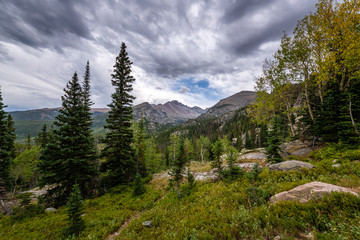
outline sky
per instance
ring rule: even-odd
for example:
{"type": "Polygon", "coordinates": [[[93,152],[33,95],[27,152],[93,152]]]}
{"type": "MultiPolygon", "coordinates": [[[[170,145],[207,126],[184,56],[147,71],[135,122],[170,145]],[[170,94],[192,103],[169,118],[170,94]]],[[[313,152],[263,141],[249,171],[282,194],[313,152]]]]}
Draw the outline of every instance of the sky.
{"type": "Polygon", "coordinates": [[[93,107],[108,107],[114,88],[111,84],[111,73],[122,42],[126,44],[129,57],[132,62],[132,73],[136,80],[133,85],[134,105],[144,102],[156,104],[177,100],[189,106],[210,107],[221,99],[244,90],[254,90],[255,81],[261,74],[263,61],[272,56],[279,47],[281,37],[285,31],[291,34],[297,22],[307,14],[315,11],[316,0],[130,0],[104,0],[100,1],[80,0],[0,0],[0,85],[4,103],[9,106],[4,110],[9,111],[59,107],[64,88],[75,72],[82,78],[84,74],[86,62],[90,62],[93,107]]]}

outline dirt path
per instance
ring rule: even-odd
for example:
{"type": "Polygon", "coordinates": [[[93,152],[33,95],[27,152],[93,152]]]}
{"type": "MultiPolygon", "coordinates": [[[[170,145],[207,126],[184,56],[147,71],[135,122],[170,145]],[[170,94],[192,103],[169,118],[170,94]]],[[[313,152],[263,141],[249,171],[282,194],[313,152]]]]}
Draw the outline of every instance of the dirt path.
{"type": "MultiPolygon", "coordinates": [[[[117,230],[106,238],[106,240],[114,240],[114,238],[120,234],[122,230],[123,230],[133,221],[139,218],[140,218],[141,215],[147,211],[145,210],[144,210],[140,212],[136,212],[120,226],[118,230],[117,230]]],[[[154,202],[154,204],[165,197],[165,194],[163,194],[163,195],[157,198],[154,202]]]]}
{"type": "Polygon", "coordinates": [[[114,240],[115,237],[119,235],[121,231],[127,227],[131,222],[139,218],[145,211],[141,211],[143,212],[137,212],[135,213],[128,219],[122,224],[118,230],[107,237],[106,240],[114,240]]]}

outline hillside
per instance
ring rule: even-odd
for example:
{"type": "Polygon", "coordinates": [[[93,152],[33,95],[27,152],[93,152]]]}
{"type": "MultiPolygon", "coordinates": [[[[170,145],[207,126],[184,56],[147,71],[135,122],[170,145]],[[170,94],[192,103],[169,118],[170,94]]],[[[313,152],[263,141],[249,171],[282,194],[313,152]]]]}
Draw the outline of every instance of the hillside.
{"type": "Polygon", "coordinates": [[[250,91],[242,91],[221,100],[216,104],[208,109],[206,113],[201,115],[198,119],[206,119],[211,118],[218,117],[226,113],[233,112],[234,112],[239,109],[247,106],[256,99],[256,92],[250,91]]]}
{"type": "MultiPolygon", "coordinates": [[[[310,182],[314,183],[318,182],[329,183],[348,188],[355,192],[359,192],[360,182],[359,175],[353,174],[360,171],[360,165],[358,161],[353,161],[354,157],[359,156],[359,151],[345,151],[334,148],[329,147],[314,151],[304,158],[299,158],[314,165],[316,168],[287,171],[279,171],[271,170],[261,161],[254,159],[236,160],[240,163],[247,163],[258,162],[263,169],[259,171],[244,170],[235,180],[200,180],[200,176],[206,175],[211,168],[209,163],[191,163],[192,172],[196,176],[197,182],[195,188],[189,188],[186,179],[181,187],[182,197],[178,198],[176,192],[168,186],[168,177],[167,172],[155,175],[151,181],[146,185],[147,193],[137,197],[132,196],[132,186],[124,185],[116,187],[103,196],[85,201],[84,217],[86,228],[78,239],[217,239],[359,239],[359,222],[360,199],[352,194],[346,193],[334,193],[324,198],[317,198],[307,203],[287,201],[276,203],[272,202],[271,197],[278,193],[290,190],[310,182]],[[343,158],[336,161],[337,166],[333,166],[334,162],[341,154],[343,158]]],[[[3,231],[0,231],[0,239],[30,239],[45,240],[58,239],[62,230],[66,225],[66,208],[60,208],[54,211],[21,217],[1,216],[0,221],[3,231]]]]}

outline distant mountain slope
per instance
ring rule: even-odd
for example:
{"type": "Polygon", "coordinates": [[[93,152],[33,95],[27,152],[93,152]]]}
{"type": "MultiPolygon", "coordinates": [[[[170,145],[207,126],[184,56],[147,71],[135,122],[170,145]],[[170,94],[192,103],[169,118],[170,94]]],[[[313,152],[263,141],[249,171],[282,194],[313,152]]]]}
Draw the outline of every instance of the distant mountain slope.
{"type": "Polygon", "coordinates": [[[150,122],[155,122],[161,124],[175,124],[183,122],[189,119],[197,118],[206,111],[198,107],[189,107],[175,100],[175,101],[168,102],[164,104],[160,104],[156,105],[154,104],[150,104],[146,102],[138,105],[133,108],[134,114],[134,119],[139,119],[142,113],[145,119],[150,122]]]}
{"type": "Polygon", "coordinates": [[[37,121],[52,121],[54,120],[56,115],[58,115],[59,111],[60,108],[44,108],[42,109],[37,109],[33,110],[21,111],[10,112],[11,115],[15,121],[23,120],[37,121]]]}
{"type": "Polygon", "coordinates": [[[242,91],[240,92],[228,97],[221,100],[216,104],[212,107],[207,110],[206,113],[202,114],[199,118],[200,119],[206,119],[210,118],[219,117],[229,112],[234,112],[239,109],[247,106],[256,99],[256,92],[250,91],[242,91]]]}
{"type": "MultiPolygon", "coordinates": [[[[143,103],[133,107],[133,113],[135,120],[139,119],[142,113],[148,126],[152,131],[164,126],[171,126],[183,123],[184,122],[189,119],[196,118],[206,111],[198,107],[189,107],[177,101],[172,101],[164,104],[154,105],[156,104],[143,103]]],[[[32,137],[35,137],[43,125],[44,124],[50,125],[58,113],[60,108],[42,108],[44,109],[39,109],[24,111],[20,111],[10,112],[15,122],[16,133],[18,138],[23,139],[25,138],[29,132],[32,137]]],[[[106,123],[106,119],[109,108],[92,108],[93,116],[93,128],[95,133],[101,133],[101,129],[106,123]]]]}

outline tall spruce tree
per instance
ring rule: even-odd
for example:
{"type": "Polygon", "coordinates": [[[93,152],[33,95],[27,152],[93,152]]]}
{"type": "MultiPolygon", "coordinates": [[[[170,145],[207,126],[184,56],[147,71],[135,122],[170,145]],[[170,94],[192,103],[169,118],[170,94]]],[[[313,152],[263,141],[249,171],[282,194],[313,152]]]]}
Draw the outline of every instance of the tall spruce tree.
{"type": "Polygon", "coordinates": [[[280,129],[281,120],[279,116],[275,115],[271,122],[272,128],[269,133],[267,141],[268,140],[266,149],[267,161],[270,163],[278,163],[282,161],[282,158],[279,152],[281,151],[280,144],[281,144],[280,129]]]}
{"type": "Polygon", "coordinates": [[[9,135],[8,122],[8,114],[3,109],[7,106],[3,104],[2,94],[1,93],[1,88],[0,90],[0,178],[4,182],[6,187],[9,189],[10,180],[9,179],[9,171],[11,159],[11,153],[10,146],[14,143],[12,142],[11,141],[11,136],[9,135]]]}
{"type": "Polygon", "coordinates": [[[10,153],[11,160],[12,158],[13,160],[16,156],[16,151],[14,141],[15,143],[16,138],[15,129],[14,125],[15,125],[14,121],[11,115],[12,114],[8,114],[7,122],[8,138],[8,150],[10,153]]]}
{"type": "Polygon", "coordinates": [[[170,171],[169,174],[172,178],[171,181],[175,182],[176,187],[177,191],[179,197],[181,197],[180,188],[180,183],[183,178],[183,175],[185,171],[185,165],[187,162],[187,157],[185,149],[185,141],[183,137],[180,137],[180,139],[178,147],[178,153],[170,171]]]}
{"type": "Polygon", "coordinates": [[[68,83],[64,90],[65,94],[62,97],[62,109],[59,110],[59,115],[57,115],[54,123],[55,127],[47,145],[43,150],[40,159],[39,169],[42,175],[40,183],[41,186],[47,185],[52,185],[52,187],[45,196],[47,203],[56,206],[64,205],[72,190],[74,183],[78,184],[83,197],[89,196],[91,192],[91,180],[97,173],[95,165],[95,153],[94,146],[91,135],[90,125],[88,117],[89,113],[87,107],[88,103],[84,103],[84,93],[78,79],[76,71],[72,78],[68,83]]]}
{"type": "Polygon", "coordinates": [[[45,124],[44,124],[40,131],[38,135],[38,141],[39,145],[43,148],[45,147],[48,141],[47,125],[45,124]]]}
{"type": "Polygon", "coordinates": [[[112,102],[108,105],[110,109],[107,119],[106,118],[107,124],[105,127],[108,131],[104,141],[106,145],[102,153],[105,159],[101,166],[101,170],[106,173],[105,184],[109,186],[114,186],[118,184],[131,181],[135,174],[135,164],[134,157],[135,153],[132,145],[133,141],[133,131],[131,127],[133,118],[132,111],[132,104],[135,97],[131,95],[133,89],[132,84],[135,80],[131,73],[131,67],[132,63],[129,59],[125,43],[122,43],[120,52],[116,59],[112,76],[112,85],[115,87],[115,91],[112,95],[112,102]]]}
{"type": "Polygon", "coordinates": [[[140,177],[145,177],[147,174],[147,172],[145,160],[145,154],[146,148],[145,139],[146,135],[145,130],[145,126],[143,116],[142,114],[139,122],[138,129],[137,127],[136,140],[137,155],[136,164],[136,172],[140,174],[142,176],[140,177]]]}
{"type": "Polygon", "coordinates": [[[31,148],[31,137],[30,133],[28,133],[26,143],[26,150],[30,150],[31,148]]]}
{"type": "MultiPolygon", "coordinates": [[[[99,165],[96,160],[97,158],[97,152],[95,147],[95,143],[92,130],[91,129],[93,122],[91,106],[95,104],[91,101],[91,91],[90,76],[91,78],[89,61],[88,60],[85,68],[85,72],[82,84],[82,89],[83,93],[82,98],[83,110],[81,116],[83,127],[83,131],[82,133],[87,142],[84,146],[84,150],[87,154],[88,162],[92,165],[94,172],[96,168],[96,173],[94,176],[98,175],[98,169],[99,165]]],[[[95,186],[91,186],[88,190],[94,190],[95,186]]],[[[82,195],[85,196],[87,195],[82,195]]]]}
{"type": "Polygon", "coordinates": [[[222,175],[223,169],[222,163],[222,159],[221,157],[224,152],[224,146],[222,141],[220,140],[218,140],[213,144],[212,151],[214,155],[214,159],[212,163],[211,164],[212,167],[216,169],[217,174],[221,179],[222,175]]]}

